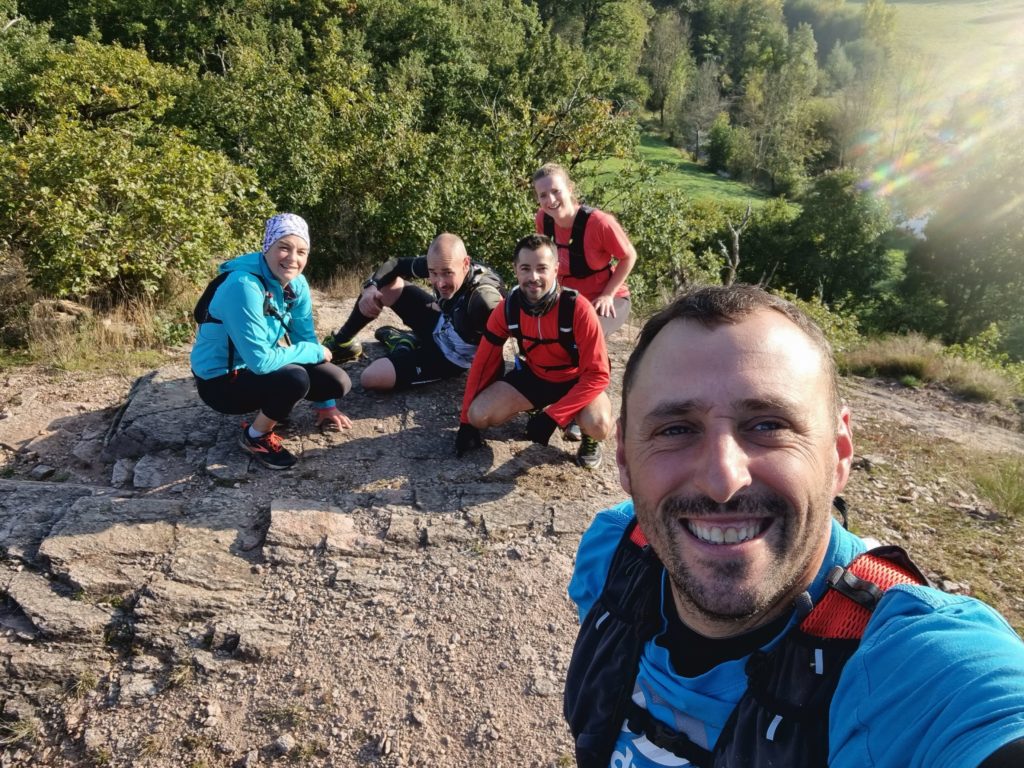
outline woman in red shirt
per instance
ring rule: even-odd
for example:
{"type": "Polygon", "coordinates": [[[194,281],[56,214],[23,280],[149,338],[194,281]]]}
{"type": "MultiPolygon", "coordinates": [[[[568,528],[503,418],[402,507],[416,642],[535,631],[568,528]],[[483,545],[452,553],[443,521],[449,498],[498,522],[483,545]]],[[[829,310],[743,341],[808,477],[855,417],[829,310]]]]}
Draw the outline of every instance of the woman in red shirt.
{"type": "Polygon", "coordinates": [[[554,239],[558,248],[559,263],[558,278],[561,285],[576,289],[593,304],[606,338],[623,325],[629,316],[630,302],[626,279],[635,264],[636,252],[620,224],[611,214],[580,204],[572,181],[563,167],[555,163],[546,163],[533,175],[533,184],[539,207],[535,216],[536,231],[554,239]]]}

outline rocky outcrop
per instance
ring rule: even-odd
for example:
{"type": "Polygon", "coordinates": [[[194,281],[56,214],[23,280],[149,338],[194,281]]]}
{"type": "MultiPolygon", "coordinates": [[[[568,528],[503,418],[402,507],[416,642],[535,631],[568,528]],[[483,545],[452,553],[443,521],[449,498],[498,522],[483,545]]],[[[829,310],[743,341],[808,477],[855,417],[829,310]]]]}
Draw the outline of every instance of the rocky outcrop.
{"type": "MultiPolygon", "coordinates": [[[[25,443],[15,459],[25,459],[24,479],[0,480],[0,719],[25,730],[21,745],[46,746],[51,764],[87,759],[132,764],[140,750],[104,729],[101,711],[126,712],[175,697],[184,684],[235,685],[281,667],[297,654],[307,654],[325,628],[356,643],[388,629],[350,635],[356,626],[371,626],[390,615],[408,638],[420,636],[400,607],[405,599],[433,602],[460,569],[459,562],[508,541],[510,563],[528,560],[526,541],[579,535],[591,515],[564,481],[579,475],[569,453],[510,440],[511,432],[495,432],[486,449],[470,460],[456,460],[451,450],[459,381],[393,398],[363,397],[350,413],[361,416],[345,434],[316,432],[311,413],[299,409],[281,432],[303,461],[293,473],[272,473],[255,466],[236,446],[239,418],[216,415],[198,400],[188,368],[172,365],[137,380],[123,403],[74,433],[72,420],[25,443]],[[539,470],[549,497],[516,486],[518,476],[539,470]],[[70,448],[66,461],[52,458],[55,437],[66,434],[70,448]],[[361,612],[359,619],[323,622],[332,611],[361,612]],[[65,481],[91,473],[99,483],[65,481]]],[[[267,733],[266,742],[220,745],[249,764],[294,752],[291,732],[267,733]]],[[[222,731],[232,718],[229,707],[210,699],[197,714],[198,733],[222,731]]],[[[527,689],[543,697],[555,689],[552,669],[539,671],[533,658],[527,689]]],[[[392,726],[373,738],[398,755],[399,729],[392,726]]],[[[605,493],[613,484],[601,476],[592,492],[605,493]]],[[[450,623],[456,615],[439,606],[437,620],[450,623]]],[[[417,728],[432,719],[419,704],[417,728]]],[[[431,612],[424,603],[418,610],[423,622],[431,612]]]]}

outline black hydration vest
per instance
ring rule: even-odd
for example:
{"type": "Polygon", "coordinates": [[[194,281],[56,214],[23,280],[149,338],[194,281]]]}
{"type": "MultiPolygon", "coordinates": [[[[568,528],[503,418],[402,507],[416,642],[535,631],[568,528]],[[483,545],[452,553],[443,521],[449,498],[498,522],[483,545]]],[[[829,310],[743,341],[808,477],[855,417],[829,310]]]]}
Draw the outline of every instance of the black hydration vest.
{"type": "Polygon", "coordinates": [[[924,584],[928,582],[900,547],[879,547],[854,559],[847,567],[835,566],[828,576],[829,589],[816,606],[771,651],[751,653],[746,666],[748,685],[711,751],[655,719],[631,700],[644,644],[661,628],[661,591],[664,569],[633,519],[615,551],[602,594],[583,621],[567,674],[563,713],[574,736],[577,765],[581,768],[608,768],[623,722],[634,733],[647,735],[648,740],[701,768],[826,768],[828,757],[828,710],[843,667],[856,650],[873,609],[888,587],[898,583],[924,584]]]}
{"type": "Polygon", "coordinates": [[[478,345],[484,329],[472,327],[469,321],[469,305],[475,292],[484,285],[495,288],[501,296],[505,296],[505,284],[499,275],[489,268],[479,264],[472,264],[470,272],[457,293],[447,300],[436,297],[442,312],[449,317],[456,332],[467,344],[478,345]]]}
{"type": "Polygon", "coordinates": [[[567,248],[569,253],[569,274],[575,278],[585,278],[602,271],[611,270],[610,263],[598,269],[592,269],[586,261],[584,249],[584,235],[588,220],[595,209],[589,206],[579,205],[573,221],[569,243],[558,243],[555,237],[555,221],[549,214],[543,214],[543,233],[553,240],[558,248],[567,248]]]}
{"type": "Polygon", "coordinates": [[[539,345],[551,343],[560,343],[570,357],[570,364],[562,366],[542,366],[546,370],[564,370],[579,367],[579,350],[575,339],[574,328],[575,305],[579,293],[575,290],[562,287],[558,299],[557,318],[558,338],[544,339],[524,337],[521,327],[521,317],[522,305],[520,289],[516,287],[507,296],[504,307],[505,319],[510,335],[516,339],[520,358],[525,358],[528,351],[539,345]]]}

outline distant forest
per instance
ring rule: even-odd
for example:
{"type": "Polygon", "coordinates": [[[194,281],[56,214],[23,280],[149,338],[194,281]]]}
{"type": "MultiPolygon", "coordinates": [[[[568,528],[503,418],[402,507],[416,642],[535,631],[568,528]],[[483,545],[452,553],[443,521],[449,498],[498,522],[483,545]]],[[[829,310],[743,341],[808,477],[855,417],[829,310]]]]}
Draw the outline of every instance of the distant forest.
{"type": "Polygon", "coordinates": [[[685,283],[739,279],[782,289],[852,320],[862,334],[915,331],[952,343],[978,338],[1015,360],[1024,359],[1024,137],[1019,87],[950,103],[942,123],[927,122],[913,99],[923,74],[896,42],[893,11],[883,0],[672,0],[0,0],[0,260],[7,313],[0,321],[0,341],[9,348],[25,344],[32,302],[64,297],[102,309],[144,299],[174,322],[220,260],[255,248],[264,217],[275,211],[292,210],[309,219],[314,240],[313,279],[422,251],[439,230],[460,233],[475,257],[504,269],[514,240],[532,228],[531,174],[543,161],[559,161],[585,182],[611,157],[629,161],[615,180],[586,185],[592,202],[618,214],[640,255],[630,283],[639,309],[654,307],[685,283]],[[751,207],[693,198],[662,185],[636,154],[641,129],[658,132],[707,170],[755,185],[770,198],[751,207]],[[912,167],[929,164],[928,187],[883,183],[881,170],[912,167]],[[923,239],[897,226],[901,220],[924,212],[923,239]]]}

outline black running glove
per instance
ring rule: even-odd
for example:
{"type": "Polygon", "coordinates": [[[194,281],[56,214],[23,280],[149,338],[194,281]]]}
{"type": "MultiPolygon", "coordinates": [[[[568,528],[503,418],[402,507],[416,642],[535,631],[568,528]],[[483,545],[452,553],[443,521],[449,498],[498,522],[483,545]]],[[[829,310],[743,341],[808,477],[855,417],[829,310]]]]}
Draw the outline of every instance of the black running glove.
{"type": "Polygon", "coordinates": [[[458,430],[455,443],[456,455],[460,459],[466,452],[483,446],[483,441],[480,430],[468,423],[461,423],[458,430]]]}
{"type": "Polygon", "coordinates": [[[527,437],[532,441],[546,446],[558,425],[546,412],[542,410],[530,417],[527,423],[527,437]]]}

